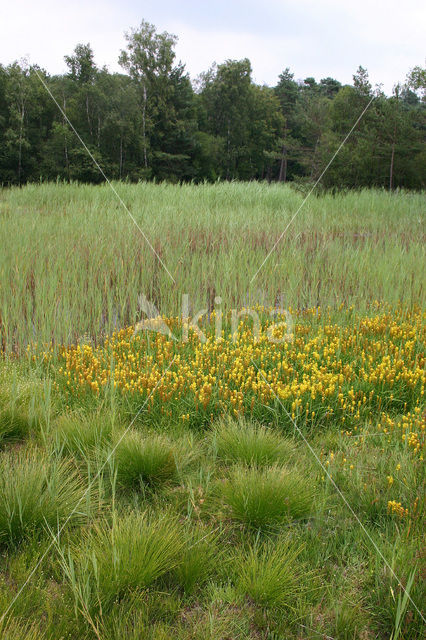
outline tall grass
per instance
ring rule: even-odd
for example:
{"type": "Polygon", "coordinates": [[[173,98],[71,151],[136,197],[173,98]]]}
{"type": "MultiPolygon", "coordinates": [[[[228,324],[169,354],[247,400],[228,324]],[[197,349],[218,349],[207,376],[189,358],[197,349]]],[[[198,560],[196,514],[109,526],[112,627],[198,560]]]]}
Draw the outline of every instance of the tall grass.
{"type": "Polygon", "coordinates": [[[96,337],[117,327],[135,322],[139,318],[138,297],[143,292],[163,314],[178,314],[181,309],[181,293],[189,293],[192,309],[210,308],[216,295],[223,298],[223,308],[239,307],[250,302],[294,307],[345,303],[360,307],[376,297],[394,303],[401,300],[409,304],[425,300],[424,195],[367,190],[337,195],[313,196],[308,200],[254,281],[253,277],[304,198],[288,186],[234,183],[192,186],[116,184],[118,192],[174,278],[174,284],[108,186],[58,185],[54,183],[0,191],[0,282],[0,338],[3,349],[22,348],[30,341],[72,342],[96,337]]]}
{"type": "Polygon", "coordinates": [[[43,640],[44,634],[39,629],[36,624],[29,624],[25,622],[21,622],[13,618],[7,618],[0,622],[0,635],[3,640],[43,640]]]}
{"type": "Polygon", "coordinates": [[[25,537],[34,534],[40,534],[47,527],[54,529],[64,521],[69,520],[71,524],[82,520],[88,513],[93,490],[86,496],[85,484],[69,461],[60,461],[48,458],[44,452],[35,450],[23,450],[18,452],[5,452],[0,455],[0,545],[17,544],[25,537]]]}

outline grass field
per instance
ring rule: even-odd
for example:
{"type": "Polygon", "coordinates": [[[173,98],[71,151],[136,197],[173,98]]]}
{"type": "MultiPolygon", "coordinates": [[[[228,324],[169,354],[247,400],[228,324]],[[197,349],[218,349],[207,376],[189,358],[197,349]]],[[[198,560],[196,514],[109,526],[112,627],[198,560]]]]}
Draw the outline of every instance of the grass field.
{"type": "Polygon", "coordinates": [[[108,186],[40,185],[0,192],[0,342],[0,635],[8,640],[29,639],[266,640],[309,639],[413,640],[423,638],[426,563],[424,554],[425,318],[424,195],[373,191],[310,197],[256,277],[257,271],[305,197],[290,187],[251,183],[186,186],[118,184],[114,186],[155,249],[157,258],[108,186]],[[172,335],[149,330],[139,307],[141,293],[156,306],[172,335]],[[189,315],[206,310],[198,325],[207,339],[203,342],[181,314],[182,294],[189,295],[189,315]],[[234,318],[245,307],[254,313],[234,318]]]}
{"type": "Polygon", "coordinates": [[[1,337],[6,350],[18,349],[31,340],[73,343],[86,334],[96,337],[131,324],[138,319],[138,295],[143,294],[166,316],[180,313],[182,294],[187,293],[193,310],[211,307],[215,295],[222,297],[224,309],[257,304],[299,307],[353,305],[360,312],[373,300],[421,305],[425,298],[424,249],[425,243],[424,196],[420,194],[363,190],[345,195],[310,197],[254,280],[255,274],[305,197],[289,187],[251,183],[228,183],[217,185],[116,185],[118,193],[157,253],[157,258],[108,185],[98,187],[78,185],[37,185],[0,192],[0,276],[1,337]],[[167,266],[169,276],[158,258],[167,266]]]}

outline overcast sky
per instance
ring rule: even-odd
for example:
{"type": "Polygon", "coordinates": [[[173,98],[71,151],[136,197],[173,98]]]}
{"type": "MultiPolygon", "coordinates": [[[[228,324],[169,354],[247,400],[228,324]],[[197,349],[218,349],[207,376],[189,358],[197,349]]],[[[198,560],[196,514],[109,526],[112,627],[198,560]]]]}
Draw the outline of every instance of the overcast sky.
{"type": "Polygon", "coordinates": [[[192,78],[216,62],[247,57],[251,60],[255,82],[274,85],[280,72],[288,66],[298,80],[312,75],[317,79],[331,75],[343,83],[351,81],[352,75],[360,64],[368,69],[372,83],[382,83],[387,94],[397,81],[403,81],[410,67],[424,64],[426,52],[424,41],[426,22],[426,3],[419,0],[267,0],[265,4],[252,0],[83,0],[2,0],[0,28],[0,63],[5,64],[28,56],[31,63],[37,63],[51,73],[65,72],[63,56],[72,52],[76,44],[91,42],[98,66],[107,65],[110,70],[119,70],[117,60],[120,49],[124,46],[123,32],[137,25],[144,19],[155,24],[159,31],[166,30],[178,36],[177,57],[184,62],[192,78]]]}

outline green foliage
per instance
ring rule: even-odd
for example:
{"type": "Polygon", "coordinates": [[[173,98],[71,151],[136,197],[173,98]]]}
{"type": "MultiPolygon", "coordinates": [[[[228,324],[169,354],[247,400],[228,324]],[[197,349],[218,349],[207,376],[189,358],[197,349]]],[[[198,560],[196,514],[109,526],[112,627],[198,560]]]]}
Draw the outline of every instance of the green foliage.
{"type": "Polygon", "coordinates": [[[190,161],[194,154],[194,146],[193,135],[197,128],[194,106],[194,98],[191,84],[182,64],[174,65],[175,56],[174,47],[177,41],[177,37],[166,32],[159,34],[152,24],[142,20],[140,27],[126,34],[127,49],[122,51],[119,60],[120,64],[128,71],[138,91],[141,117],[141,126],[138,134],[141,146],[143,167],[146,177],[152,176],[161,180],[168,179],[173,182],[194,177],[194,172],[190,161]]]}
{"type": "Polygon", "coordinates": [[[313,514],[315,490],[311,479],[303,477],[299,472],[276,466],[259,469],[254,467],[236,466],[229,473],[224,483],[219,485],[218,491],[224,502],[225,506],[229,511],[231,518],[255,529],[265,529],[281,525],[293,518],[299,519],[308,517],[313,514]]]}
{"type": "Polygon", "coordinates": [[[281,143],[281,136],[284,129],[284,118],[280,112],[279,103],[272,90],[254,85],[251,80],[251,65],[249,59],[239,60],[229,60],[219,66],[215,66],[201,76],[201,103],[207,115],[206,121],[208,133],[217,137],[224,142],[223,156],[219,160],[219,174],[228,179],[248,179],[254,175],[261,178],[271,174],[270,162],[279,151],[281,143]]]}
{"type": "Polygon", "coordinates": [[[74,550],[73,554],[62,555],[62,566],[68,579],[76,601],[76,607],[92,615],[99,607],[104,611],[125,595],[145,589],[150,586],[163,575],[171,572],[182,560],[184,541],[182,529],[176,520],[168,514],[156,517],[136,512],[114,517],[112,525],[105,521],[93,525],[89,532],[84,546],[74,550]]]}
{"type": "Polygon", "coordinates": [[[191,594],[194,590],[204,586],[206,581],[219,570],[223,572],[223,552],[220,545],[221,538],[219,533],[206,526],[199,525],[187,532],[186,545],[182,558],[182,562],[177,566],[174,573],[177,583],[183,588],[186,593],[191,594]]]}
{"type": "Polygon", "coordinates": [[[229,463],[239,462],[248,465],[260,466],[264,465],[283,464],[287,462],[295,455],[295,445],[288,439],[283,438],[271,429],[242,420],[238,421],[227,419],[219,422],[215,427],[213,433],[213,446],[219,459],[229,463]]]}
{"type": "MultiPolygon", "coordinates": [[[[312,76],[297,82],[288,67],[281,73],[274,89],[253,83],[251,63],[248,59],[228,60],[200,75],[194,89],[183,64],[175,62],[177,37],[167,32],[159,33],[154,25],[142,20],[140,26],[126,33],[126,48],[120,52],[119,62],[126,74],[110,72],[97,66],[91,44],[77,44],[72,54],[64,56],[69,73],[50,77],[37,66],[23,67],[16,63],[0,69],[0,183],[10,184],[59,179],[95,183],[103,182],[103,175],[93,161],[93,156],[109,179],[187,181],[244,180],[315,181],[372,97],[373,91],[366,68],[359,67],[353,77],[353,85],[343,86],[331,76],[317,81],[312,76]],[[71,121],[90,152],[91,157],[70,128],[67,119],[71,121]],[[40,81],[40,77],[54,96],[60,108],[53,101],[40,81]]],[[[397,126],[382,113],[394,109],[393,99],[379,92],[346,144],[347,152],[324,177],[323,186],[341,189],[368,186],[421,189],[424,185],[425,158],[422,146],[425,120],[425,70],[417,65],[407,75],[406,83],[400,86],[397,126]]]]}
{"type": "Polygon", "coordinates": [[[241,593],[247,596],[258,605],[274,609],[280,608],[295,609],[296,600],[300,593],[306,576],[303,578],[303,569],[297,560],[301,550],[288,538],[278,538],[280,539],[265,543],[262,547],[258,544],[250,548],[237,556],[235,566],[235,571],[237,575],[237,586],[241,593]]]}
{"type": "Polygon", "coordinates": [[[79,454],[83,456],[90,454],[91,450],[99,449],[108,444],[112,438],[113,428],[113,422],[110,416],[105,413],[100,413],[89,415],[81,414],[77,413],[60,416],[53,427],[53,436],[57,449],[72,454],[79,454]]]}
{"type": "Polygon", "coordinates": [[[123,437],[119,436],[114,455],[117,468],[117,477],[119,484],[129,488],[138,486],[142,483],[154,486],[177,480],[180,466],[185,464],[187,457],[181,449],[166,438],[158,435],[148,436],[143,436],[135,430],[129,430],[123,437]]]}
{"type": "Polygon", "coordinates": [[[45,636],[39,629],[36,624],[29,624],[25,622],[21,622],[14,618],[9,617],[0,621],[0,633],[2,640],[43,640],[45,636]]]}
{"type": "Polygon", "coordinates": [[[90,46],[90,44],[78,44],[75,48],[74,55],[64,57],[66,63],[69,69],[69,75],[71,79],[82,84],[87,83],[92,83],[96,76],[97,70],[94,61],[94,56],[93,51],[90,46]]]}
{"type": "Polygon", "coordinates": [[[44,452],[35,450],[19,450],[0,454],[0,544],[17,544],[25,537],[33,534],[38,535],[47,527],[55,529],[64,522],[76,523],[83,521],[88,514],[94,490],[87,491],[84,483],[71,463],[48,458],[44,452]]]}

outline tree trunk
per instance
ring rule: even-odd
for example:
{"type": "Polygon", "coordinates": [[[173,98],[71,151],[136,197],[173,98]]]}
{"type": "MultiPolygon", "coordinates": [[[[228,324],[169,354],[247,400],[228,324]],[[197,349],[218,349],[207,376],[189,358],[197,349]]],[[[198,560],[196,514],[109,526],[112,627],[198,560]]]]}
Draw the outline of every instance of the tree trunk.
{"type": "Polygon", "coordinates": [[[397,122],[399,107],[399,89],[398,84],[395,89],[396,107],[394,126],[392,140],[391,154],[391,158],[389,176],[389,190],[391,191],[393,190],[394,174],[394,164],[395,150],[397,135],[397,122]]]}
{"type": "Polygon", "coordinates": [[[143,108],[142,112],[143,128],[143,145],[144,161],[144,165],[146,169],[148,167],[147,156],[146,133],[146,115],[147,93],[146,86],[144,83],[143,90],[143,108]]]}
{"type": "Polygon", "coordinates": [[[286,182],[287,176],[287,150],[285,146],[283,144],[282,151],[281,161],[280,165],[279,178],[278,177],[279,182],[286,182]]]}
{"type": "Polygon", "coordinates": [[[119,178],[121,181],[122,176],[123,158],[123,140],[121,135],[120,138],[120,152],[119,171],[119,178]]]}
{"type": "Polygon", "coordinates": [[[227,179],[229,179],[230,175],[230,122],[228,117],[227,124],[227,179]]]}
{"type": "Polygon", "coordinates": [[[393,175],[394,165],[395,145],[395,139],[392,144],[391,159],[390,167],[389,182],[389,190],[392,191],[393,189],[393,175]]]}
{"type": "Polygon", "coordinates": [[[18,163],[18,181],[19,185],[21,184],[22,164],[22,151],[23,133],[23,129],[25,113],[25,109],[24,104],[21,104],[20,125],[19,136],[19,140],[18,163]]]}
{"type": "Polygon", "coordinates": [[[86,112],[89,129],[90,135],[92,138],[92,129],[90,117],[89,108],[89,97],[87,93],[86,95],[86,112]]]}
{"type": "Polygon", "coordinates": [[[317,166],[316,162],[317,156],[317,151],[320,139],[320,137],[318,137],[316,141],[312,158],[311,165],[311,174],[310,176],[311,180],[312,180],[317,177],[317,166]]]}
{"type": "MultiPolygon", "coordinates": [[[[64,130],[64,147],[65,165],[68,178],[68,181],[70,181],[70,170],[69,161],[68,150],[66,133],[65,129],[67,125],[66,121],[64,116],[63,120],[64,130]]],[[[63,95],[63,109],[65,115],[66,113],[66,101],[64,93],[63,95]]]]}

